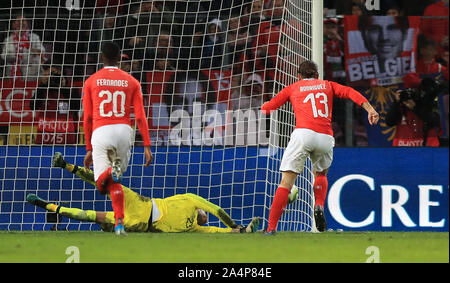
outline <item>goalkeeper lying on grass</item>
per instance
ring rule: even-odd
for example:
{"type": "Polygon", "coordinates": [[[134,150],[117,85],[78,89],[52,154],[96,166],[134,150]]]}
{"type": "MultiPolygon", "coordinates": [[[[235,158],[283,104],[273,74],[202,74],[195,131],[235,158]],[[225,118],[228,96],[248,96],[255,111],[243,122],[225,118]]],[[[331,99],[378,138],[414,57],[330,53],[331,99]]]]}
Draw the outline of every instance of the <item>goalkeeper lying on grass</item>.
{"type": "MultiPolygon", "coordinates": [[[[260,222],[260,218],[254,218],[248,226],[244,227],[235,223],[231,218],[223,209],[199,196],[190,193],[186,194],[178,195],[162,199],[154,198],[152,199],[138,194],[123,185],[124,199],[124,223],[125,231],[130,232],[191,232],[214,233],[245,233],[254,232],[259,228],[260,222]],[[224,228],[211,226],[201,226],[207,223],[207,216],[205,211],[214,215],[220,219],[228,228],[224,228]]],[[[69,208],[50,203],[33,194],[27,194],[27,201],[32,204],[72,219],[83,221],[94,222],[100,224],[103,231],[113,231],[115,223],[114,212],[103,212],[73,208],[69,208]]],[[[56,153],[52,161],[53,166],[65,169],[81,178],[83,180],[95,186],[94,175],[91,170],[68,163],[62,157],[60,153],[56,153]]]]}

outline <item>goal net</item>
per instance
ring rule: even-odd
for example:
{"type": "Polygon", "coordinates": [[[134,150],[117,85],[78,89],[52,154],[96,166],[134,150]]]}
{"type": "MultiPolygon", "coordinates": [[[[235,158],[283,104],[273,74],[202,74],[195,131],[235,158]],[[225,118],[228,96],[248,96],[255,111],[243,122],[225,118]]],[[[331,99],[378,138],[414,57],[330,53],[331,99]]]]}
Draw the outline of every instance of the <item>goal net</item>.
{"type": "MultiPolygon", "coordinates": [[[[277,83],[274,94],[283,88],[297,81],[297,67],[303,60],[313,60],[318,63],[321,71],[322,53],[321,41],[322,35],[322,1],[311,1],[295,0],[285,2],[285,12],[283,16],[283,27],[278,48],[277,83]]],[[[274,113],[271,118],[270,141],[268,149],[267,186],[267,194],[271,202],[281,180],[281,174],[279,168],[283,154],[295,125],[295,117],[291,104],[287,103],[274,113]]],[[[278,230],[287,231],[308,231],[317,232],[313,216],[314,200],[313,188],[314,178],[311,161],[308,157],[303,171],[297,179],[295,185],[299,191],[298,200],[288,205],[278,224],[278,230]]]]}
{"type": "MultiPolygon", "coordinates": [[[[57,217],[27,203],[26,196],[31,193],[55,203],[87,210],[112,211],[110,201],[92,186],[67,171],[52,167],[51,161],[55,152],[61,152],[67,162],[82,166],[85,153],[81,103],[83,81],[102,67],[99,54],[102,42],[112,41],[118,44],[122,52],[120,66],[141,82],[154,156],[153,164],[145,168],[142,139],[137,128],[129,166],[121,183],[142,195],[153,198],[164,198],[177,194],[194,193],[220,206],[239,224],[247,225],[254,216],[262,217],[266,228],[272,199],[281,178],[279,163],[295,122],[289,103],[268,117],[259,111],[262,104],[284,87],[296,81],[298,64],[304,59],[313,59],[320,63],[322,50],[322,1],[307,0],[217,1],[131,1],[120,0],[72,1],[3,1],[0,7],[1,84],[0,125],[0,230],[42,230],[57,229],[80,230],[100,230],[100,225],[57,217]]],[[[311,164],[309,160],[296,183],[300,191],[298,200],[288,206],[278,226],[282,231],[310,231],[314,227],[312,213],[313,201],[311,164]]],[[[210,214],[208,225],[225,226],[210,214]]]]}

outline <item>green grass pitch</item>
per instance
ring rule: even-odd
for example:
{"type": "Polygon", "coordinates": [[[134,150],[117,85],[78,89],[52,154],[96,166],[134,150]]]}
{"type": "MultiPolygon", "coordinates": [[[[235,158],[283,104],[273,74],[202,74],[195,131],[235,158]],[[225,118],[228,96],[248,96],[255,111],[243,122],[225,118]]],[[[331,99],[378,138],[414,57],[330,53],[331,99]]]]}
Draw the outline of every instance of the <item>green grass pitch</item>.
{"type": "Polygon", "coordinates": [[[362,263],[375,254],[375,250],[380,263],[424,263],[449,262],[449,233],[432,232],[326,232],[317,234],[290,232],[280,232],[274,236],[263,236],[260,232],[252,234],[202,234],[180,233],[129,233],[127,237],[118,237],[112,233],[98,232],[70,232],[66,231],[14,232],[0,231],[0,263],[37,262],[64,263],[71,255],[69,247],[74,246],[79,250],[79,262],[84,263],[122,262],[171,263],[302,263],[362,263]]]}

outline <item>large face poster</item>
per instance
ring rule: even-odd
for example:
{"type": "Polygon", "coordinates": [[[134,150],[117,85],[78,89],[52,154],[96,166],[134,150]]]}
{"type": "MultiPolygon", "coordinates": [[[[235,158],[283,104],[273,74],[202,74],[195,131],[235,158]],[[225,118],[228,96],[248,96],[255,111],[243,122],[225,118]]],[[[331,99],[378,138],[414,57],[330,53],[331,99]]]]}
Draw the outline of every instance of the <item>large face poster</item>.
{"type": "Polygon", "coordinates": [[[345,60],[348,82],[349,85],[355,87],[386,86],[398,84],[402,83],[402,78],[407,74],[415,71],[415,65],[417,45],[417,38],[419,31],[420,17],[403,17],[381,16],[364,17],[354,16],[345,16],[344,20],[345,34],[345,60]]]}

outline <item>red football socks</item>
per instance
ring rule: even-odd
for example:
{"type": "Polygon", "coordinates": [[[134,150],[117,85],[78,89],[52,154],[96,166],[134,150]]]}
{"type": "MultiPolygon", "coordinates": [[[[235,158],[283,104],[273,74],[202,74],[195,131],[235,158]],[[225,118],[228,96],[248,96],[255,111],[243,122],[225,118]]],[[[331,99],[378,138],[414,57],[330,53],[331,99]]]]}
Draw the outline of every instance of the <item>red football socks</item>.
{"type": "Polygon", "coordinates": [[[320,205],[324,208],[325,199],[327,194],[328,184],[327,176],[323,175],[320,175],[316,177],[314,184],[315,205],[315,206],[320,205]]]}
{"type": "Polygon", "coordinates": [[[290,191],[289,189],[282,187],[278,187],[275,194],[270,211],[269,216],[269,220],[268,227],[266,231],[270,232],[268,231],[276,230],[278,222],[287,204],[290,191]]]}
{"type": "Polygon", "coordinates": [[[115,218],[116,220],[116,226],[117,224],[117,219],[124,219],[124,195],[122,186],[120,183],[116,183],[112,182],[108,186],[109,191],[115,218]]]}
{"type": "Polygon", "coordinates": [[[117,225],[117,218],[124,219],[124,197],[122,185],[120,183],[116,183],[112,180],[111,175],[111,167],[104,172],[100,175],[96,183],[98,189],[101,194],[105,194],[109,192],[116,221],[117,225]]]}
{"type": "Polygon", "coordinates": [[[108,192],[107,189],[108,184],[112,182],[111,173],[111,167],[110,167],[101,174],[96,182],[97,188],[101,194],[105,194],[108,192]]]}

